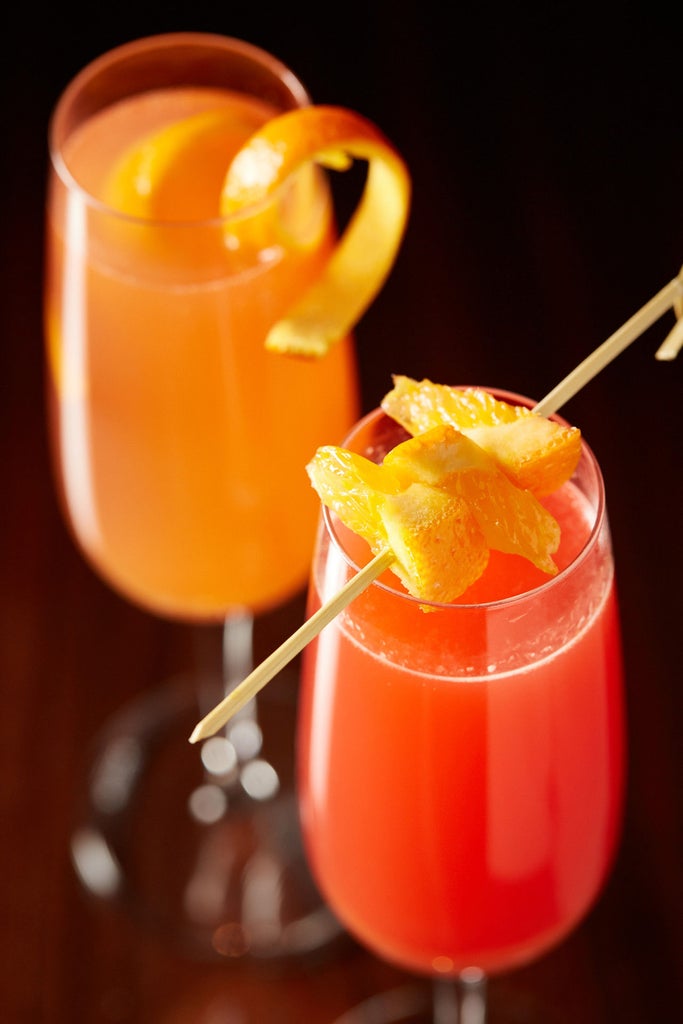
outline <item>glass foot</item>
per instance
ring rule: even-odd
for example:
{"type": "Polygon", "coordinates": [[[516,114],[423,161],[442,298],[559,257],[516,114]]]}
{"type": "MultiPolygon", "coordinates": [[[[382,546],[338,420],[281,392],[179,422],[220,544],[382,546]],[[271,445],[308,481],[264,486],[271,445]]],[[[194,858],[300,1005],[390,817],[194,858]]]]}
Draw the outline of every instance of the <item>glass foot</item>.
{"type": "Polygon", "coordinates": [[[133,916],[194,956],[266,961],[303,958],[327,950],[346,935],[324,903],[308,871],[302,846],[292,776],[296,681],[284,675],[278,686],[287,696],[279,702],[275,688],[258,707],[258,720],[236,717],[229,732],[193,747],[187,740],[199,717],[198,680],[184,677],[120,712],[100,737],[89,778],[84,808],[72,835],[71,856],[77,873],[86,890],[99,898],[120,904],[133,916]]]}
{"type": "Polygon", "coordinates": [[[499,979],[491,984],[482,973],[470,968],[459,980],[436,979],[431,983],[425,980],[405,984],[376,995],[348,1010],[335,1020],[333,1024],[572,1024],[577,1019],[576,1008],[554,1003],[542,992],[537,992],[526,982],[520,981],[516,984],[508,978],[502,986],[499,979]]]}
{"type": "Polygon", "coordinates": [[[434,1024],[434,1007],[430,990],[408,985],[392,989],[369,998],[346,1012],[333,1023],[335,1024],[434,1024]]]}

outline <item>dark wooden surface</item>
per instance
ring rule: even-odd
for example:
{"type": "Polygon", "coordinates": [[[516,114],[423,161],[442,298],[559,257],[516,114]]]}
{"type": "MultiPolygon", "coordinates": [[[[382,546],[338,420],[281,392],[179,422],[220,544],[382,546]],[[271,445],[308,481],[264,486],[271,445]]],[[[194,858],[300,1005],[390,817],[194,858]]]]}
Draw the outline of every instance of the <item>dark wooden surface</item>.
{"type": "MultiPolygon", "coordinates": [[[[67,846],[90,743],[98,728],[123,702],[191,662],[189,631],[145,615],[117,597],[86,567],[59,518],[48,464],[41,359],[41,260],[46,122],[58,92],[82,65],[115,43],[161,30],[193,28],[241,36],[270,49],[298,71],[318,101],[349,105],[377,121],[405,154],[414,175],[415,199],[409,230],[393,277],[358,329],[364,407],[374,406],[396,371],[450,382],[498,385],[539,397],[670,280],[683,264],[683,143],[680,76],[681,15],[657,4],[621,5],[599,22],[596,9],[551,5],[539,19],[525,18],[512,6],[449,22],[446,5],[408,0],[405,6],[386,3],[251,12],[195,2],[184,18],[143,4],[127,15],[116,6],[95,10],[81,28],[61,10],[34,24],[30,10],[14,10],[4,41],[2,102],[0,450],[3,478],[0,537],[0,1019],[9,1023],[166,1024],[328,1024],[355,1001],[404,978],[351,945],[326,962],[255,974],[236,963],[205,964],[180,956],[166,936],[150,935],[121,915],[86,899],[72,873],[67,846]]],[[[603,465],[618,565],[626,653],[630,767],[623,840],[613,874],[597,906],[571,939],[537,964],[493,983],[493,1001],[523,1021],[641,1024],[679,1020],[683,1014],[683,784],[680,746],[683,712],[680,663],[681,363],[657,364],[653,352],[674,321],[670,313],[563,410],[580,427],[603,465]]],[[[284,624],[274,619],[261,642],[264,647],[284,624]]]]}

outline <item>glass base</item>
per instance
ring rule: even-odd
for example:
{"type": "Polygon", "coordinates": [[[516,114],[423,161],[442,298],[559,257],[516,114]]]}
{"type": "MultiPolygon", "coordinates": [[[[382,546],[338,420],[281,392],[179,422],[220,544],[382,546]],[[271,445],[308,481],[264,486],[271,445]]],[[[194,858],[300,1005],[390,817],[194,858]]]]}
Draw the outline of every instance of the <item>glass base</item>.
{"type": "Polygon", "coordinates": [[[501,983],[501,978],[490,981],[479,972],[472,969],[465,972],[461,979],[410,982],[371,997],[351,1008],[335,1019],[334,1024],[574,1024],[576,1013],[566,1006],[549,1000],[540,993],[536,993],[525,983],[515,984],[509,980],[501,983]]]}
{"type": "Polygon", "coordinates": [[[486,1024],[487,1016],[485,983],[483,979],[474,986],[466,985],[461,991],[455,982],[435,982],[430,990],[416,986],[406,986],[394,989],[370,998],[338,1018],[335,1024],[486,1024]]]}
{"type": "Polygon", "coordinates": [[[100,737],[91,769],[84,807],[71,841],[72,860],[83,887],[99,898],[120,904],[134,917],[192,956],[266,961],[296,959],[324,952],[346,936],[336,919],[324,903],[308,871],[302,847],[292,778],[296,680],[285,672],[257,707],[258,723],[251,713],[235,717],[228,732],[193,747],[187,740],[199,717],[201,690],[215,694],[216,681],[183,677],[120,712],[100,737]]]}
{"type": "Polygon", "coordinates": [[[430,990],[411,986],[404,986],[373,996],[346,1012],[333,1023],[336,1024],[434,1024],[434,1007],[430,990]]]}

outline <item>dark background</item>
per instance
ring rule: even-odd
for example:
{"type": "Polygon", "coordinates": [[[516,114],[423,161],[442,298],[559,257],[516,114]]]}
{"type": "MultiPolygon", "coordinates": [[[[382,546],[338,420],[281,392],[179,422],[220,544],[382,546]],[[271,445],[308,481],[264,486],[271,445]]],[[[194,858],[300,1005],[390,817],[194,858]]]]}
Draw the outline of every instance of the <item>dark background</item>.
{"type": "MultiPolygon", "coordinates": [[[[0,633],[0,1019],[13,1022],[192,1022],[196,1024],[330,1022],[356,999],[396,980],[357,951],[292,977],[253,980],[234,966],[189,964],[165,944],[87,902],[72,877],[67,850],[69,823],[89,744],[99,725],[124,701],[190,657],[186,631],[146,616],[116,597],[85,567],[58,515],[47,461],[41,356],[42,229],[47,119],[60,91],[83,65],[114,45],[151,33],[189,29],[239,36],[271,51],[298,72],[316,101],[350,106],[375,121],[403,153],[414,177],[414,201],[409,229],[392,277],[357,329],[364,408],[375,406],[397,372],[444,382],[497,385],[539,398],[678,273],[683,261],[683,18],[670,4],[549,4],[536,13],[526,7],[385,1],[365,4],[252,6],[195,2],[180,14],[170,5],[107,5],[86,10],[14,8],[4,15],[2,86],[0,453],[2,459],[0,633]]],[[[683,1012],[683,797],[679,733],[683,722],[680,669],[681,363],[657,363],[653,353],[674,321],[670,312],[562,410],[581,429],[603,464],[619,571],[629,703],[630,769],[624,838],[614,873],[597,907],[572,938],[542,962],[498,983],[498,991],[522,1008],[540,998],[544,1020],[633,1024],[680,1019],[683,1012]]],[[[339,203],[350,202],[340,181],[339,203]]]]}

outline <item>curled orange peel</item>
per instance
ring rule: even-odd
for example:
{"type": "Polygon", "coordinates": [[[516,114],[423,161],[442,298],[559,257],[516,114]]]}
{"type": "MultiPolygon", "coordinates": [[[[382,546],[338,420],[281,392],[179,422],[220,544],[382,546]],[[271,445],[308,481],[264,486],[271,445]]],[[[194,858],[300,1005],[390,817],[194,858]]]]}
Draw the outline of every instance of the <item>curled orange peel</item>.
{"type": "Polygon", "coordinates": [[[354,327],[383,285],[395,261],[403,236],[410,207],[411,179],[402,157],[372,122],[345,108],[319,105],[289,111],[267,122],[249,138],[230,164],[221,196],[221,216],[234,217],[274,198],[292,176],[311,161],[341,171],[355,160],[367,160],[368,168],[363,192],[356,208],[318,278],[267,335],[266,346],[271,351],[309,357],[321,357],[354,327]]]}
{"type": "Polygon", "coordinates": [[[189,115],[157,129],[133,143],[113,165],[104,183],[103,196],[107,204],[128,216],[164,222],[201,220],[219,217],[219,197],[230,155],[238,149],[242,139],[252,134],[261,123],[246,111],[227,108],[215,108],[189,115]]]}
{"type": "Polygon", "coordinates": [[[410,206],[411,181],[401,155],[372,122],[343,107],[311,106],[292,110],[259,124],[247,112],[218,108],[191,115],[163,127],[135,142],[116,164],[105,182],[103,199],[126,215],[161,222],[223,218],[225,250],[262,255],[283,244],[296,249],[319,242],[329,222],[327,217],[307,219],[317,189],[312,176],[315,165],[339,171],[347,170],[355,160],[367,161],[367,173],[360,201],[317,278],[267,334],[266,347],[272,351],[317,358],[352,330],[383,285],[395,261],[405,229],[410,206]]]}

